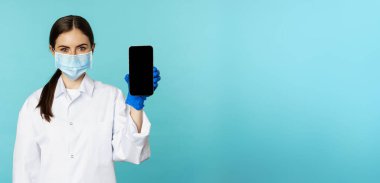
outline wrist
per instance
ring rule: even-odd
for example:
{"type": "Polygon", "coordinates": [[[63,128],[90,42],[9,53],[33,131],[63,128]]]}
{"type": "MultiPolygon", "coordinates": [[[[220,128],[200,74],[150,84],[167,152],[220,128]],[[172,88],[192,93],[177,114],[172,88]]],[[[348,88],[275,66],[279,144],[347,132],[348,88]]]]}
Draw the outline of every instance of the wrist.
{"type": "Polygon", "coordinates": [[[144,98],[136,96],[133,96],[128,93],[127,99],[126,99],[125,103],[130,105],[131,106],[135,109],[138,110],[142,110],[144,106],[144,98]]]}

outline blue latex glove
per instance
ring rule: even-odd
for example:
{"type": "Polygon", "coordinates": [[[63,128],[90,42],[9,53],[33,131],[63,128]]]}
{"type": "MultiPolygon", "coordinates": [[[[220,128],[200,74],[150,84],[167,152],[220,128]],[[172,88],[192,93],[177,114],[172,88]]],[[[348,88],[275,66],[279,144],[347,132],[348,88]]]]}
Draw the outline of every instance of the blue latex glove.
{"type": "MultiPolygon", "coordinates": [[[[144,106],[144,101],[145,101],[147,97],[145,96],[134,96],[130,94],[129,89],[129,74],[126,74],[124,79],[128,84],[128,95],[126,100],[126,104],[128,104],[133,107],[137,110],[141,110],[144,106]]],[[[158,86],[158,81],[161,79],[159,70],[155,67],[153,67],[153,79],[154,85],[153,83],[154,89],[155,91],[158,86]]]]}

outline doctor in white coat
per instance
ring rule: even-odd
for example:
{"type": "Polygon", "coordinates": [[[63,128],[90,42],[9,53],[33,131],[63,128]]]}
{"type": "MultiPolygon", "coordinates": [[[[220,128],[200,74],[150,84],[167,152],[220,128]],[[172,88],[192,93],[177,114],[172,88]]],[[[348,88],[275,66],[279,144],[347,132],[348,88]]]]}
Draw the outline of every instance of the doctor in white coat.
{"type": "MultiPolygon", "coordinates": [[[[148,159],[151,154],[149,140],[149,136],[151,124],[143,109],[145,97],[133,96],[128,93],[127,99],[119,88],[91,79],[86,70],[92,67],[92,55],[95,45],[91,27],[85,19],[79,16],[70,15],[58,19],[54,24],[50,33],[50,49],[54,57],[57,70],[48,83],[43,87],[32,93],[26,100],[19,113],[13,159],[13,183],[116,183],[113,161],[123,161],[138,164],[148,159]]],[[[154,89],[156,89],[160,78],[158,69],[154,66],[154,89]]],[[[129,86],[129,75],[127,74],[125,79],[129,86]]]]}

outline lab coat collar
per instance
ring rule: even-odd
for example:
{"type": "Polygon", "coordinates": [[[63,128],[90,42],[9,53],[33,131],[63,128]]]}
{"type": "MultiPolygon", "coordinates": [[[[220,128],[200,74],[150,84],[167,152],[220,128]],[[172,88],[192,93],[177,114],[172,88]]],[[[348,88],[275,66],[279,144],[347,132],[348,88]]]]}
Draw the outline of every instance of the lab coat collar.
{"type": "MultiPolygon", "coordinates": [[[[85,75],[80,85],[79,90],[82,93],[84,93],[91,97],[92,97],[93,92],[94,88],[94,81],[86,72],[85,75]]],[[[55,91],[55,95],[54,93],[55,98],[59,97],[62,94],[67,92],[61,75],[58,80],[55,91]]]]}

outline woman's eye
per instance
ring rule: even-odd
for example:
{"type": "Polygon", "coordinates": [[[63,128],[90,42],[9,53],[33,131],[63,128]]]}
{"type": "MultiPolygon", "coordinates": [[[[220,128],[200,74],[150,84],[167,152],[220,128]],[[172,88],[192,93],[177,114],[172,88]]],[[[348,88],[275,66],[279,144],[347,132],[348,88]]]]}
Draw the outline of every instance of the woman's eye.
{"type": "Polygon", "coordinates": [[[80,47],[81,52],[82,51],[85,51],[87,49],[84,47],[80,47]]]}
{"type": "Polygon", "coordinates": [[[63,52],[67,52],[67,48],[64,48],[60,50],[63,52]]]}

